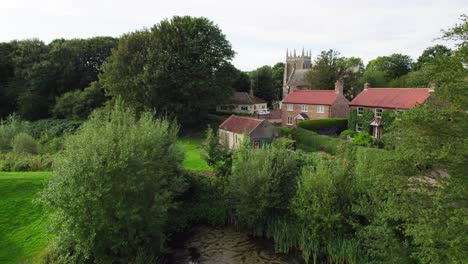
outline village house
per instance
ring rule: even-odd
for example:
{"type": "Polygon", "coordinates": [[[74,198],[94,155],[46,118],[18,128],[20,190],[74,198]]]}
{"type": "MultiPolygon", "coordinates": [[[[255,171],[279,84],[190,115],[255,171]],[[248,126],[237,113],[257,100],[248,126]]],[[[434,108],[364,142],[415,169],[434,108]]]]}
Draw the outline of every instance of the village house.
{"type": "Polygon", "coordinates": [[[218,130],[220,142],[222,144],[228,146],[229,149],[238,149],[247,135],[253,147],[260,147],[271,142],[274,138],[278,136],[278,132],[276,127],[266,120],[261,120],[248,117],[243,117],[232,115],[220,125],[218,130]]]}
{"type": "Polygon", "coordinates": [[[221,105],[217,106],[217,112],[231,113],[246,114],[254,114],[262,110],[267,110],[267,102],[264,100],[257,97],[253,95],[253,89],[249,93],[245,92],[234,92],[228,104],[221,105]]]}
{"type": "Polygon", "coordinates": [[[347,118],[349,113],[349,101],[343,96],[343,81],[336,81],[334,90],[295,90],[288,94],[285,99],[284,98],[281,105],[282,117],[282,126],[287,127],[291,127],[297,124],[297,122],[310,119],[327,118],[347,118]]]}
{"type": "Polygon", "coordinates": [[[364,90],[353,99],[350,104],[350,114],[349,129],[355,130],[359,132],[363,131],[367,132],[376,138],[380,138],[384,130],[385,123],[389,121],[384,119],[386,118],[391,119],[385,115],[392,111],[401,111],[412,108],[425,102],[430,97],[431,89],[427,88],[370,88],[368,82],[364,86],[364,90]]]}

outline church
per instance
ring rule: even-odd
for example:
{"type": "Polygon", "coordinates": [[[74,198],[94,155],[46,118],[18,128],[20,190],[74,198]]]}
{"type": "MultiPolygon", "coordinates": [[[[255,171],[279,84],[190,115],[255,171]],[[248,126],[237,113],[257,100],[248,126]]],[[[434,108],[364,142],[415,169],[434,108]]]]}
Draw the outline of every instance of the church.
{"type": "Polygon", "coordinates": [[[286,51],[286,62],[284,70],[283,85],[283,100],[287,95],[295,90],[309,89],[310,87],[305,79],[306,73],[310,70],[312,65],[311,58],[311,51],[305,52],[303,48],[301,55],[297,55],[295,50],[292,52],[286,51]]]}

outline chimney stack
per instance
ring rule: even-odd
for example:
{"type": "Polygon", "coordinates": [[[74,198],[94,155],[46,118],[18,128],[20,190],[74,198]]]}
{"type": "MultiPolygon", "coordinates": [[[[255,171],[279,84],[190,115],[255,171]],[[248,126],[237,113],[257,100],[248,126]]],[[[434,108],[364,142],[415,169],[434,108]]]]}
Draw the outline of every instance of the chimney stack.
{"type": "Polygon", "coordinates": [[[364,91],[367,91],[370,86],[370,83],[366,82],[364,85],[364,91]]]}
{"type": "Polygon", "coordinates": [[[335,91],[338,95],[339,94],[343,95],[343,81],[341,80],[337,80],[335,83],[335,91]]]}

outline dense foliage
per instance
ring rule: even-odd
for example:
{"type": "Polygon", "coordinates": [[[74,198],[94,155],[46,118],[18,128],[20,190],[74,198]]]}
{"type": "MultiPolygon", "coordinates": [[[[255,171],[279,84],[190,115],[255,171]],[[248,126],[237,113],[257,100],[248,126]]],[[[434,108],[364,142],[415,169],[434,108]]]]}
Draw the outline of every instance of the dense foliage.
{"type": "Polygon", "coordinates": [[[298,127],[292,129],[291,134],[292,138],[296,141],[298,148],[308,151],[312,152],[317,151],[323,151],[328,153],[333,154],[337,153],[339,145],[346,143],[339,139],[328,137],[330,136],[320,135],[312,131],[311,131],[298,127]]]}
{"type": "Polygon", "coordinates": [[[298,123],[297,127],[303,128],[308,130],[316,132],[319,134],[335,135],[340,133],[348,127],[348,119],[344,118],[325,118],[321,119],[315,119],[305,120],[298,123]]]}
{"type": "Polygon", "coordinates": [[[230,73],[233,69],[229,63],[234,54],[230,44],[217,26],[206,18],[180,17],[175,16],[170,20],[164,20],[151,28],[124,35],[108,61],[103,67],[103,73],[100,77],[100,82],[109,95],[116,98],[120,97],[138,110],[147,110],[177,118],[182,125],[199,125],[201,120],[205,120],[207,112],[221,102],[227,100],[231,92],[231,85],[233,80],[230,73]]]}
{"type": "Polygon", "coordinates": [[[0,119],[16,111],[24,118],[31,120],[50,117],[52,108],[54,107],[56,98],[67,92],[76,90],[80,91],[96,80],[102,64],[111,53],[111,49],[117,45],[117,39],[109,37],[96,37],[88,39],[74,39],[70,40],[56,39],[47,45],[36,39],[31,40],[13,41],[0,44],[0,119]]]}
{"type": "Polygon", "coordinates": [[[168,219],[168,213],[175,205],[174,196],[183,190],[185,185],[180,176],[180,169],[183,156],[175,144],[177,128],[166,120],[153,118],[151,114],[143,113],[138,119],[134,112],[118,104],[111,112],[103,111],[95,113],[83,126],[78,133],[67,138],[64,151],[59,155],[48,186],[42,195],[42,201],[48,210],[53,232],[56,236],[55,249],[61,261],[78,263],[89,262],[118,262],[125,263],[134,260],[137,252],[152,255],[160,252],[164,243],[164,229],[168,219]]]}

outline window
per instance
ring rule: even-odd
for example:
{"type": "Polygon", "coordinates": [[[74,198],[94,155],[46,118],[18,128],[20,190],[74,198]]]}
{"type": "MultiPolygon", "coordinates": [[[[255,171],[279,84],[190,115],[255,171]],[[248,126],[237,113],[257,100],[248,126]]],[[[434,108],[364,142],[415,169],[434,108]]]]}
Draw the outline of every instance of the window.
{"type": "Polygon", "coordinates": [[[375,117],[381,118],[383,110],[382,108],[376,108],[375,111],[375,117]]]}
{"type": "Polygon", "coordinates": [[[317,107],[316,112],[319,113],[324,113],[325,112],[324,107],[323,105],[317,105],[317,107]]]}
{"type": "Polygon", "coordinates": [[[288,116],[287,120],[287,124],[290,125],[292,125],[292,117],[290,116],[288,116]]]}
{"type": "Polygon", "coordinates": [[[293,104],[287,104],[287,111],[293,111],[293,104]]]}
{"type": "Polygon", "coordinates": [[[360,115],[364,114],[364,107],[358,107],[358,115],[360,115]]]}
{"type": "Polygon", "coordinates": [[[248,106],[241,106],[241,110],[244,111],[248,111],[248,106]]]}
{"type": "Polygon", "coordinates": [[[262,109],[266,109],[268,107],[266,105],[262,105],[262,109]]]}
{"type": "Polygon", "coordinates": [[[301,105],[301,111],[304,112],[308,112],[308,105],[301,105]]]}
{"type": "Polygon", "coordinates": [[[356,126],[356,130],[357,132],[361,132],[363,127],[362,123],[357,123],[356,126]]]}

